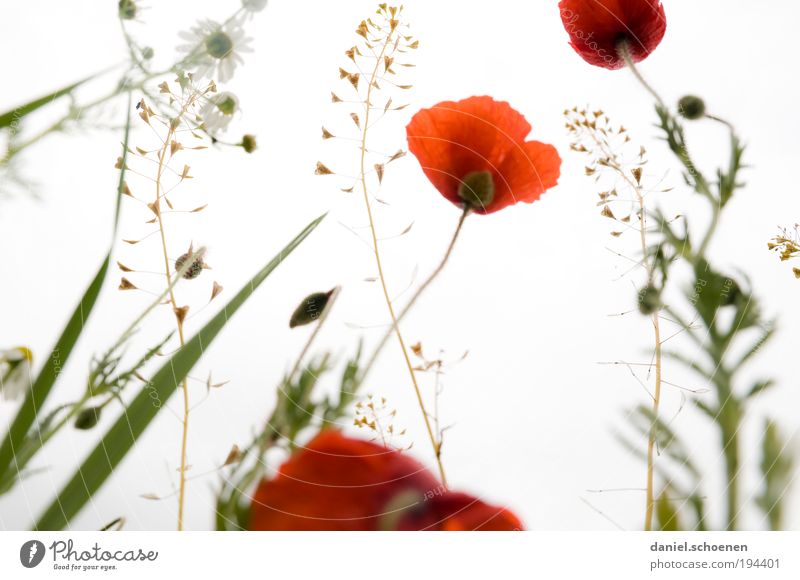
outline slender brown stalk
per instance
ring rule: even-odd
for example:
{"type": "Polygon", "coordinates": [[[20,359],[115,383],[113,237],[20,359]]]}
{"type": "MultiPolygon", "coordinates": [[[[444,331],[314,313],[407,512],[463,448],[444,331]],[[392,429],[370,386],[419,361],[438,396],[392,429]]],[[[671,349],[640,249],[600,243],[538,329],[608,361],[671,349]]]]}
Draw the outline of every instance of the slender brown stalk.
{"type": "Polygon", "coordinates": [[[443,484],[447,485],[446,475],[440,455],[440,451],[437,438],[434,434],[409,354],[399,326],[397,317],[388,290],[383,270],[374,219],[372,214],[366,178],[367,133],[370,125],[371,99],[380,66],[384,63],[384,56],[394,37],[394,32],[390,32],[384,42],[369,79],[365,105],[365,115],[363,125],[361,141],[360,174],[360,181],[368,216],[373,245],[375,259],[382,289],[392,323],[392,328],[398,340],[423,418],[430,441],[434,451],[440,476],[443,484]]]}
{"type": "MultiPolygon", "coordinates": [[[[166,137],[158,155],[158,165],[156,179],[156,197],[153,206],[156,217],[160,235],[165,274],[169,291],[169,302],[173,309],[181,348],[185,345],[183,316],[176,300],[171,280],[172,274],[169,261],[165,228],[160,207],[160,203],[162,195],[162,180],[163,174],[168,164],[167,156],[170,149],[175,130],[174,125],[170,122],[166,137]]],[[[188,390],[188,379],[184,378],[182,383],[183,401],[183,410],[181,444],[181,452],[179,478],[178,508],[177,531],[183,530],[184,520],[187,456],[190,404],[188,390]]],[[[181,118],[194,102],[194,97],[191,97],[183,107],[177,118],[181,118]]]]}
{"type": "MultiPolygon", "coordinates": [[[[662,348],[660,334],[660,313],[657,308],[652,317],[654,332],[654,351],[655,381],[652,405],[652,421],[650,427],[647,445],[646,472],[646,503],[644,529],[648,532],[652,530],[655,501],[654,496],[654,465],[658,418],[660,407],[662,380],[662,348]]],[[[647,258],[646,229],[646,216],[644,199],[640,185],[632,182],[625,174],[625,179],[632,187],[637,197],[640,209],[640,232],[641,248],[643,255],[643,262],[647,270],[648,281],[652,281],[654,274],[654,262],[647,258]]],[[[665,108],[663,99],[638,71],[632,58],[627,42],[622,42],[619,46],[619,51],[629,69],[644,88],[653,96],[660,107],[665,108]]]]}

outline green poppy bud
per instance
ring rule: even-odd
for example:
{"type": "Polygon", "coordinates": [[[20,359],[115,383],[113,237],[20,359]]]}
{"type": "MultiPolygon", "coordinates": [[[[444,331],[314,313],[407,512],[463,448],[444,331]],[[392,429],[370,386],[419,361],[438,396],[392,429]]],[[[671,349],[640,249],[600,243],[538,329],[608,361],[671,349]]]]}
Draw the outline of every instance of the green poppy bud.
{"type": "Polygon", "coordinates": [[[638,307],[640,312],[645,315],[649,315],[654,313],[661,307],[660,290],[648,283],[648,285],[638,292],[638,307]]]}
{"type": "Polygon", "coordinates": [[[120,0],[118,4],[118,14],[120,19],[125,20],[133,20],[136,16],[138,12],[138,9],[134,1],[135,0],[120,0]]]}
{"type": "Polygon", "coordinates": [[[91,407],[81,411],[77,416],[74,423],[75,429],[88,430],[94,427],[99,422],[101,410],[101,407],[91,407]]]}
{"type": "Polygon", "coordinates": [[[305,298],[298,306],[293,313],[290,319],[289,326],[292,328],[309,324],[315,321],[321,316],[331,297],[333,290],[326,292],[319,292],[313,293],[305,298]]]}
{"type": "Polygon", "coordinates": [[[678,103],[678,110],[680,115],[689,120],[696,120],[705,116],[706,109],[704,101],[699,97],[692,95],[688,95],[681,98],[678,103]]]}
{"type": "Polygon", "coordinates": [[[256,140],[256,136],[249,134],[244,135],[240,144],[247,153],[251,153],[256,150],[257,146],[256,140]]]}
{"type": "Polygon", "coordinates": [[[721,299],[721,305],[724,306],[735,304],[737,300],[742,293],[738,284],[735,280],[728,278],[723,284],[721,299]]]}

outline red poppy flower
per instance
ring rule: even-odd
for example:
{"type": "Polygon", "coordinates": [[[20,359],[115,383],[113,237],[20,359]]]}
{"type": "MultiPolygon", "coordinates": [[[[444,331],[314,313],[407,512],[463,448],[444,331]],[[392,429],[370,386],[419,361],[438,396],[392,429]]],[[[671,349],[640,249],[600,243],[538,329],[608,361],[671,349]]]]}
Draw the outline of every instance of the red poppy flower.
{"type": "Polygon", "coordinates": [[[581,57],[592,65],[614,70],[625,66],[625,62],[619,53],[619,45],[625,41],[634,62],[638,62],[648,57],[660,43],[666,30],[666,21],[665,12],[660,0],[561,0],[559,4],[562,21],[570,37],[570,44],[581,57]]]}
{"type": "Polygon", "coordinates": [[[347,437],[338,431],[325,430],[282,465],[275,478],[262,480],[255,493],[251,504],[250,529],[257,530],[508,530],[523,529],[515,515],[502,508],[491,506],[466,494],[445,491],[435,477],[423,466],[407,454],[366,441],[347,437]]]}
{"type": "Polygon", "coordinates": [[[524,117],[507,103],[495,101],[490,97],[482,96],[469,98],[456,102],[443,102],[417,113],[407,127],[409,150],[416,156],[429,180],[446,199],[459,206],[467,204],[477,213],[491,213],[518,202],[533,203],[548,189],[556,185],[560,172],[560,157],[554,147],[537,141],[524,141],[532,128],[524,117]]]}

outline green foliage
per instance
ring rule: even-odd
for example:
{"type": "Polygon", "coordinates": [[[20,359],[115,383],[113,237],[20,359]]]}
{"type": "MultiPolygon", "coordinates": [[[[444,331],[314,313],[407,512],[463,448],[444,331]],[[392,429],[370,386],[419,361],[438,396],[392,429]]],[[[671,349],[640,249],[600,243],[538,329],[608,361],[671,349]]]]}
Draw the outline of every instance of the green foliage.
{"type": "Polygon", "coordinates": [[[29,102],[19,106],[12,110],[0,115],[0,129],[13,127],[15,123],[19,123],[25,116],[53,103],[62,97],[67,95],[71,95],[75,89],[99,76],[103,72],[97,73],[29,102]]]}
{"type": "Polygon", "coordinates": [[[781,530],[784,512],[784,499],[791,483],[794,464],[791,456],[785,452],[787,445],[776,424],[771,419],[765,420],[760,467],[763,484],[763,489],[756,499],[756,504],[764,513],[770,524],[770,530],[781,530]]]}
{"type": "Polygon", "coordinates": [[[224,308],[182,347],[155,373],[147,386],[142,389],[107,432],[37,522],[35,528],[39,530],[52,530],[63,529],[102,485],[124,458],[170,397],[178,388],[181,382],[201,357],[203,353],[235,313],[272,272],[317,226],[324,216],[312,222],[268,263],[226,304],[224,308]]]}
{"type": "Polygon", "coordinates": [[[288,452],[296,447],[298,435],[308,429],[335,428],[337,423],[348,413],[357,392],[360,367],[361,347],[360,343],[356,354],[346,362],[341,378],[337,395],[325,398],[315,394],[321,379],[332,370],[331,354],[324,353],[313,358],[296,379],[291,376],[284,377],[277,389],[277,401],[273,412],[261,431],[254,436],[251,442],[241,453],[237,461],[228,468],[228,473],[224,475],[217,494],[216,509],[216,530],[234,531],[248,529],[249,507],[249,494],[266,474],[266,451],[275,448],[281,448],[288,452]]]}
{"type": "MultiPolygon", "coordinates": [[[[717,428],[719,449],[725,461],[726,486],[724,490],[727,511],[723,527],[729,530],[737,529],[741,503],[739,480],[742,468],[740,433],[753,398],[771,386],[772,380],[762,378],[747,388],[739,377],[744,366],[752,360],[773,335],[775,323],[765,319],[748,281],[742,274],[724,273],[708,257],[708,249],[715,236],[722,212],[742,184],[739,179],[745,149],[730,123],[704,112],[690,117],[709,119],[722,124],[728,129],[730,140],[730,159],[726,167],[717,171],[715,180],[707,179],[694,162],[688,149],[686,135],[682,122],[659,100],[656,111],[666,144],[682,164],[686,183],[707,200],[712,217],[704,229],[690,229],[686,218],[676,223],[657,210],[652,215],[661,237],[647,252],[654,257],[658,276],[651,283],[651,295],[661,297],[663,311],[682,328],[682,333],[693,344],[690,352],[666,351],[665,356],[701,376],[713,393],[709,396],[698,393],[692,400],[693,405],[717,428]],[[692,273],[683,293],[684,300],[669,300],[668,288],[678,265],[692,273]]],[[[666,493],[687,496],[683,503],[694,507],[694,529],[705,529],[704,503],[699,491],[703,477],[701,471],[689,461],[689,456],[672,431],[642,406],[631,414],[633,425],[642,437],[648,437],[652,425],[658,448],[674,461],[667,467],[657,464],[657,471],[665,482],[664,491],[656,503],[656,514],[661,529],[678,529],[679,509],[671,505],[666,493]],[[684,490],[677,480],[689,480],[689,488],[684,490]]],[[[773,529],[780,524],[782,494],[776,491],[781,485],[785,467],[790,461],[775,442],[777,435],[774,426],[765,433],[763,469],[766,485],[758,504],[769,514],[773,529]],[[766,461],[777,468],[777,473],[767,468],[766,461]]],[[[624,438],[624,445],[643,457],[637,446],[624,438]]],[[[688,525],[684,517],[680,517],[680,525],[688,525]]]]}

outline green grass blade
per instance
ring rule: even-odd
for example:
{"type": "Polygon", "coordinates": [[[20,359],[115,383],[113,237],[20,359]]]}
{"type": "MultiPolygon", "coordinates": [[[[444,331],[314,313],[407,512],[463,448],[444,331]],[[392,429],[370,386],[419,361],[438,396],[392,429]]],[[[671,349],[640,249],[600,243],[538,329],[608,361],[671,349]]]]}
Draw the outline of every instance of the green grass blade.
{"type": "MultiPolygon", "coordinates": [[[[52,389],[62,368],[66,363],[84,328],[86,322],[95,305],[108,271],[112,251],[110,248],[99,269],[83,296],[33,384],[0,446],[0,480],[15,479],[23,466],[15,464],[15,450],[23,443],[52,389]],[[9,474],[10,469],[14,476],[9,474]]],[[[131,124],[130,111],[132,102],[130,93],[128,99],[128,110],[122,150],[122,166],[117,187],[117,199],[115,208],[111,246],[113,248],[120,211],[120,201],[125,181],[125,163],[131,124]]]]}
{"type": "Polygon", "coordinates": [[[121,462],[169,398],[178,388],[184,378],[199,360],[204,352],[228,321],[278,265],[314,230],[324,217],[324,215],[313,221],[242,288],[217,315],[213,318],[163,365],[154,375],[147,386],[137,395],[119,418],[108,430],[104,436],[35,525],[36,530],[62,530],[91,498],[121,462]]]}
{"type": "Polygon", "coordinates": [[[39,374],[35,380],[7,433],[0,448],[0,474],[5,474],[6,470],[15,469],[13,464],[16,448],[21,446],[51,390],[61,370],[82,332],[87,318],[94,306],[101,290],[110,263],[110,254],[107,254],[100,268],[84,294],[39,374]]]}
{"type": "Polygon", "coordinates": [[[107,71],[104,70],[69,85],[53,92],[31,101],[1,115],[0,116],[0,129],[8,127],[19,120],[26,115],[31,113],[57,100],[61,97],[70,93],[78,87],[102,74],[107,71]]]}

